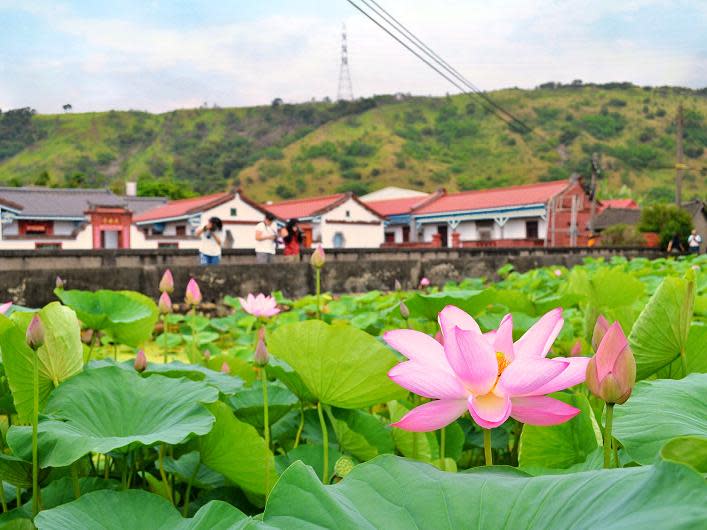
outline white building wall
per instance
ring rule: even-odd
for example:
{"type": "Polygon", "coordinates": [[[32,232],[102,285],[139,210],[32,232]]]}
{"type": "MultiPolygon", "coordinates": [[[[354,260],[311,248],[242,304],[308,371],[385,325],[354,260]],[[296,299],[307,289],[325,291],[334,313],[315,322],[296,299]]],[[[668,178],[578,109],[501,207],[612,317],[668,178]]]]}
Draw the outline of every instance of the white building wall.
{"type": "Polygon", "coordinates": [[[350,199],[323,215],[320,229],[321,241],[323,248],[335,248],[334,240],[337,233],[341,233],[344,241],[344,248],[378,248],[384,243],[384,231],[383,220],[354,200],[350,199]],[[364,224],[355,224],[357,221],[364,224]]]}
{"type": "MultiPolygon", "coordinates": [[[[75,239],[64,239],[60,237],[54,238],[48,238],[44,237],[40,239],[14,239],[10,240],[4,239],[0,239],[0,249],[32,250],[36,248],[36,243],[60,243],[62,249],[71,250],[89,250],[93,248],[93,232],[91,224],[86,224],[78,233],[75,239]]],[[[5,238],[8,234],[3,229],[2,234],[5,238]]]]}

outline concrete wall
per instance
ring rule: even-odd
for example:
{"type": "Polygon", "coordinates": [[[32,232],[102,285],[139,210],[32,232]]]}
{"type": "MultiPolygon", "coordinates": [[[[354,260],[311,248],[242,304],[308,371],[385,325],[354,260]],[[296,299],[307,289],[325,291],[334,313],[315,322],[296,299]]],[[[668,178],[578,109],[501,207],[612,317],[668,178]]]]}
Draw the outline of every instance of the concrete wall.
{"type": "MultiPolygon", "coordinates": [[[[57,273],[67,281],[67,288],[93,290],[103,288],[136,290],[157,298],[159,280],[166,266],[172,270],[177,287],[174,298],[175,303],[181,301],[186,283],[191,276],[197,279],[207,301],[219,302],[225,295],[244,295],[250,292],[281,290],[288,296],[297,297],[314,291],[313,275],[307,256],[302,263],[278,263],[254,266],[252,254],[236,250],[226,251],[224,264],[216,267],[200,267],[195,252],[183,251],[131,251],[65,252],[61,253],[8,251],[0,252],[0,301],[12,300],[16,303],[34,307],[43,305],[54,299],[53,290],[57,273]]],[[[438,286],[448,281],[481,276],[492,277],[497,269],[509,262],[522,272],[538,266],[562,265],[568,267],[581,263],[585,257],[609,257],[613,255],[655,257],[663,254],[651,249],[470,249],[361,250],[346,249],[327,253],[328,261],[322,273],[323,288],[336,293],[351,292],[364,292],[375,289],[390,290],[398,279],[406,289],[417,286],[421,277],[425,276],[438,286]]]]}

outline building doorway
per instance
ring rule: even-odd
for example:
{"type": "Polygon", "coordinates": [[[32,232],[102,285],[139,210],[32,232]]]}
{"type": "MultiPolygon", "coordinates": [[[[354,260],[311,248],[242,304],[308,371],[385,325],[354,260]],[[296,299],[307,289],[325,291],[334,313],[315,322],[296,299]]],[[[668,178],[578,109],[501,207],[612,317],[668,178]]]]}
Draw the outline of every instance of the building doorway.
{"type": "Polygon", "coordinates": [[[116,249],[120,248],[120,231],[116,230],[101,230],[101,249],[116,249]]]}
{"type": "Polygon", "coordinates": [[[442,225],[438,225],[437,228],[437,233],[439,234],[440,238],[441,247],[443,248],[447,248],[448,246],[448,226],[449,225],[446,224],[442,225]]]}

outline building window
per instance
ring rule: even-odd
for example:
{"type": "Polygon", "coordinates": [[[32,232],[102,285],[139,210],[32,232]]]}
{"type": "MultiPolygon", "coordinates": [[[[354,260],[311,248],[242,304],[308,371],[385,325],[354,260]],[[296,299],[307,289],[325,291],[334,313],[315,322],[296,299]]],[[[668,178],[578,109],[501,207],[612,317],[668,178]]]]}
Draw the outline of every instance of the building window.
{"type": "Polygon", "coordinates": [[[393,232],[385,232],[385,243],[395,243],[395,233],[393,232]]]}
{"type": "Polygon", "coordinates": [[[58,242],[53,242],[41,243],[37,242],[36,244],[35,242],[35,248],[38,249],[61,249],[62,247],[62,243],[58,242]]]}
{"type": "Polygon", "coordinates": [[[178,249],[178,243],[170,242],[159,242],[158,244],[158,248],[161,249],[178,249]]]}
{"type": "Polygon", "coordinates": [[[481,220],[475,222],[476,227],[478,234],[478,239],[482,241],[491,241],[493,233],[493,228],[494,220],[481,220]]]}
{"type": "Polygon", "coordinates": [[[345,212],[345,216],[346,218],[350,218],[351,217],[350,212],[351,211],[347,210],[345,212]]]}
{"type": "Polygon", "coordinates": [[[408,226],[403,226],[402,229],[402,241],[405,242],[409,242],[410,240],[410,227],[408,226]]]}
{"type": "Polygon", "coordinates": [[[345,239],[343,233],[337,231],[334,235],[333,240],[333,244],[334,248],[344,248],[345,244],[345,239]]]}
{"type": "Polygon", "coordinates": [[[186,236],[186,226],[184,225],[177,225],[176,228],[176,236],[186,236]]]}
{"type": "Polygon", "coordinates": [[[534,220],[529,220],[531,221],[526,221],[525,225],[526,229],[526,239],[538,239],[538,221],[534,220]]]}
{"type": "Polygon", "coordinates": [[[230,211],[230,216],[232,217],[236,217],[237,215],[237,208],[231,208],[230,211]]]}

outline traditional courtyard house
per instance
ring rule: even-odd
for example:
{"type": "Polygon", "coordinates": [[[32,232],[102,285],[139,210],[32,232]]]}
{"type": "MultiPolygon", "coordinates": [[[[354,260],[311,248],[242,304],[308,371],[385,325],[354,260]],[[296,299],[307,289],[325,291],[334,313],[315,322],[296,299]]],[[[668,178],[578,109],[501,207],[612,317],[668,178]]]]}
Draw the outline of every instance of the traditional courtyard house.
{"type": "Polygon", "coordinates": [[[579,179],[574,179],[483,190],[445,194],[413,210],[411,214],[415,227],[414,236],[422,245],[464,247],[560,246],[586,245],[589,235],[586,229],[590,214],[590,200],[579,179]]]}
{"type": "MultiPolygon", "coordinates": [[[[416,229],[412,219],[412,212],[416,209],[428,204],[444,194],[443,189],[432,194],[417,192],[396,197],[389,194],[382,195],[370,194],[361,198],[366,204],[380,215],[386,219],[385,223],[384,246],[413,246],[418,244],[412,242],[411,234],[416,229]]],[[[385,187],[382,191],[390,189],[385,187]]],[[[412,190],[400,190],[404,191],[414,191],[412,190]]]]}
{"type": "Polygon", "coordinates": [[[165,199],[155,198],[121,197],[106,189],[70,189],[35,187],[2,187],[0,191],[0,249],[32,249],[45,248],[68,249],[114,249],[131,247],[131,227],[133,214],[164,203],[165,199]]]}
{"type": "Polygon", "coordinates": [[[592,227],[594,232],[599,234],[604,230],[610,227],[618,225],[625,225],[636,226],[640,223],[641,211],[635,208],[618,208],[611,207],[607,208],[602,208],[600,212],[596,217],[592,227]]]}
{"type": "MultiPolygon", "coordinates": [[[[707,240],[707,205],[704,201],[697,199],[682,204],[682,209],[686,210],[692,217],[693,225],[698,234],[702,236],[703,241],[707,240]]],[[[704,250],[704,243],[702,247],[704,250]]]]}
{"type": "Polygon", "coordinates": [[[305,246],[321,243],[324,248],[378,248],[384,243],[384,218],[365,203],[349,192],[327,196],[289,200],[263,205],[274,215],[284,221],[298,218],[305,235],[305,246]]]}
{"type": "Polygon", "coordinates": [[[165,248],[198,249],[200,242],[194,232],[212,217],[218,217],[223,221],[224,248],[255,248],[255,225],[263,219],[266,213],[264,208],[244,196],[240,190],[230,191],[187,199],[173,200],[135,216],[132,233],[133,248],[165,248]]]}

